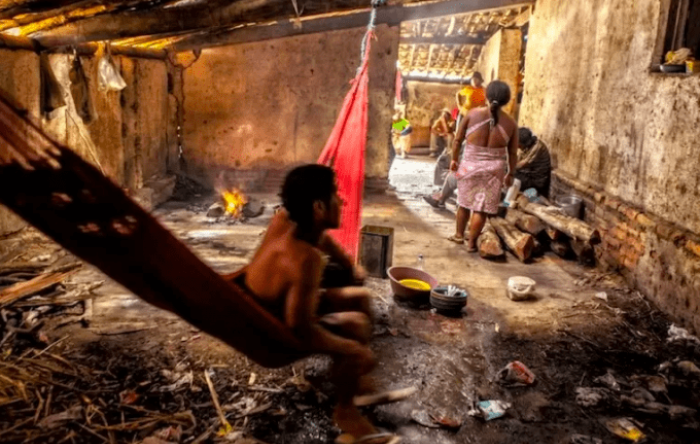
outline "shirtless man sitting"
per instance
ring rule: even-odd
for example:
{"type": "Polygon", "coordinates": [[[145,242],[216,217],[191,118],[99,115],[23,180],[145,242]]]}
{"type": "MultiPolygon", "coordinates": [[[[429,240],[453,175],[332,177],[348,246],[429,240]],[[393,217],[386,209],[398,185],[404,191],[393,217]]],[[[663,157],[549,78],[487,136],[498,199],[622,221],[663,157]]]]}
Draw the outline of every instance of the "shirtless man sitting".
{"type": "Polygon", "coordinates": [[[345,433],[358,437],[376,433],[375,428],[364,418],[353,404],[360,378],[374,368],[375,358],[367,345],[371,336],[371,320],[369,292],[363,287],[342,287],[340,282],[329,282],[326,289],[322,288],[323,273],[329,258],[351,271],[356,279],[364,280],[364,272],[325,231],[339,227],[342,202],[338,196],[333,169],[320,165],[304,165],[293,170],[286,176],[281,195],[284,208],[274,216],[261,245],[245,270],[244,284],[266,309],[285,323],[300,341],[308,345],[312,351],[333,356],[333,379],[337,388],[338,404],[334,413],[334,420],[345,433]]]}

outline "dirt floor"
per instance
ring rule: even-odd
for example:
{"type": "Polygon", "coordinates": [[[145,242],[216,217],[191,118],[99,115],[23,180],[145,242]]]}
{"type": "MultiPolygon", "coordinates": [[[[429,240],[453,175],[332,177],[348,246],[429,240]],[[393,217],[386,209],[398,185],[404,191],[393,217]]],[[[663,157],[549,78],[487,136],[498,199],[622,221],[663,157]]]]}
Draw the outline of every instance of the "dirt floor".
{"type": "MultiPolygon", "coordinates": [[[[424,307],[408,307],[393,300],[388,280],[369,278],[377,317],[372,346],[380,360],[374,376],[379,389],[417,388],[417,393],[402,402],[365,408],[365,412],[380,427],[401,436],[403,443],[623,443],[605,424],[620,418],[631,418],[652,443],[699,443],[700,371],[686,361],[700,365],[700,343],[695,339],[669,340],[670,321],[616,275],[585,268],[548,253],[526,265],[509,256],[504,262],[488,262],[445,239],[454,229],[454,207],[435,211],[419,197],[431,189],[433,163],[417,159],[396,159],[392,172],[393,193],[366,196],[363,223],[394,227],[394,265],[415,265],[419,254],[425,257],[425,269],[444,284],[454,284],[469,291],[468,305],[460,315],[448,317],[424,307]],[[522,361],[537,377],[531,386],[505,387],[497,378],[500,369],[513,360],[522,361]],[[506,279],[517,274],[537,280],[537,298],[515,303],[506,297],[506,279]],[[476,402],[497,399],[511,404],[505,416],[487,421],[473,414],[476,402]],[[461,424],[457,429],[435,427],[430,418],[444,417],[461,424]]],[[[19,335],[3,344],[0,357],[0,442],[134,443],[199,442],[331,443],[339,435],[330,418],[334,395],[328,380],[329,360],[315,357],[278,370],[266,370],[170,314],[147,305],[86,264],[65,282],[65,288],[105,281],[81,309],[52,315],[52,309],[28,308],[44,318],[41,341],[19,335]],[[223,430],[207,380],[211,383],[231,430],[223,430]]],[[[185,202],[168,202],[155,212],[158,218],[215,270],[229,273],[246,263],[259,242],[277,201],[274,195],[253,195],[267,205],[264,215],[242,222],[206,218],[206,209],[215,197],[202,195],[185,202]]],[[[42,264],[52,268],[75,259],[30,229],[20,234],[0,241],[0,256],[9,264],[42,264]]],[[[6,313],[21,309],[0,305],[6,313]]]]}

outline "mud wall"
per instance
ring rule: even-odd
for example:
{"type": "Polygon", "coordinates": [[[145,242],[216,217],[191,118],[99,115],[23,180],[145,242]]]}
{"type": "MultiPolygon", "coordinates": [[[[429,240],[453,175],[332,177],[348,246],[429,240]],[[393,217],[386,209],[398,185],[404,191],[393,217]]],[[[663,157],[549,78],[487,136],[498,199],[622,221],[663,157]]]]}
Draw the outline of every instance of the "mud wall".
{"type": "Polygon", "coordinates": [[[482,73],[486,85],[493,80],[500,80],[508,84],[511,90],[511,101],[503,110],[512,115],[517,102],[519,65],[522,52],[522,32],[518,29],[502,29],[495,33],[487,42],[483,48],[478,61],[476,70],[482,73]]]}
{"type": "MultiPolygon", "coordinates": [[[[359,63],[359,48],[365,29],[357,28],[204,50],[199,60],[184,72],[184,108],[183,147],[190,172],[213,183],[219,172],[228,170],[245,175],[245,171],[281,170],[300,163],[315,162],[329,136],[359,63]]],[[[372,178],[388,177],[388,148],[394,94],[399,29],[382,25],[376,29],[377,40],[373,40],[369,71],[369,132],[366,156],[366,176],[372,178]]]]}
{"type": "Polygon", "coordinates": [[[429,129],[433,121],[438,118],[442,109],[446,108],[452,110],[456,105],[455,96],[461,87],[456,84],[444,84],[431,82],[415,81],[408,81],[406,85],[408,92],[408,96],[406,112],[407,117],[414,129],[412,136],[412,146],[425,146],[429,145],[430,139],[430,134],[429,129]]]}
{"type": "MultiPolygon", "coordinates": [[[[87,126],[78,115],[71,96],[69,74],[72,56],[60,54],[50,56],[50,62],[57,79],[62,86],[66,106],[55,111],[49,120],[40,115],[40,81],[39,58],[34,52],[0,50],[0,88],[28,112],[29,117],[33,120],[57,142],[71,148],[102,171],[116,183],[135,191],[153,176],[162,176],[166,174],[166,157],[170,147],[175,141],[166,137],[169,120],[167,68],[165,62],[154,60],[133,60],[123,57],[114,57],[117,67],[122,68],[127,64],[136,74],[123,73],[128,86],[122,91],[99,91],[97,77],[97,59],[90,57],[81,58],[88,78],[89,87],[98,118],[87,126]],[[122,105],[124,95],[137,98],[127,106],[122,105]],[[138,160],[134,154],[136,147],[140,147],[143,154],[138,160]],[[131,163],[139,163],[139,167],[134,169],[126,168],[131,163]],[[140,172],[138,177],[134,171],[140,172]]],[[[25,224],[4,208],[0,208],[0,235],[8,234],[22,228],[25,224]]]]}
{"type": "Polygon", "coordinates": [[[587,217],[600,228],[605,240],[598,253],[602,263],[621,269],[639,289],[656,300],[660,306],[680,321],[700,332],[700,216],[697,203],[700,196],[700,158],[697,154],[697,126],[700,119],[700,76],[674,76],[651,72],[650,66],[660,60],[670,0],[599,0],[583,3],[540,0],[531,21],[526,64],[526,83],[520,118],[523,125],[529,127],[551,147],[559,192],[576,191],[587,199],[587,217]]]}

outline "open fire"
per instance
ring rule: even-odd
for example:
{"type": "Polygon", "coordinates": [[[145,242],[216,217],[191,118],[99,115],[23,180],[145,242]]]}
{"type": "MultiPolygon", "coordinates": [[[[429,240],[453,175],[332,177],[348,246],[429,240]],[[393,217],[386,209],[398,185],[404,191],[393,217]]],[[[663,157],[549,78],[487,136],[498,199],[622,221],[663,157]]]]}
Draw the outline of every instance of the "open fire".
{"type": "Polygon", "coordinates": [[[248,198],[241,190],[234,188],[230,190],[225,190],[221,191],[221,196],[224,202],[224,208],[226,213],[235,218],[239,218],[241,215],[244,207],[248,202],[248,198]]]}

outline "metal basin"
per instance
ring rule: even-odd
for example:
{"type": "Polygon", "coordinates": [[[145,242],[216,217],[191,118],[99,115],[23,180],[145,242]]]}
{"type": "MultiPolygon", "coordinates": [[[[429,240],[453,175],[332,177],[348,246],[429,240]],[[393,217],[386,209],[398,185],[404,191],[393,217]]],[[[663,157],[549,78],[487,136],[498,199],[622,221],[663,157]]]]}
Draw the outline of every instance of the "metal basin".
{"type": "Polygon", "coordinates": [[[573,195],[567,195],[556,198],[555,202],[561,209],[563,213],[571,217],[580,218],[582,202],[582,200],[580,197],[573,195]]]}
{"type": "Polygon", "coordinates": [[[392,291],[397,299],[401,301],[416,303],[427,303],[430,295],[430,291],[438,285],[437,279],[424,271],[410,267],[400,267],[392,267],[387,270],[387,274],[389,278],[392,291]],[[399,281],[405,279],[415,279],[423,281],[430,285],[430,290],[419,290],[402,285],[399,281]]]}
{"type": "Polygon", "coordinates": [[[439,311],[450,312],[457,312],[467,305],[468,294],[466,290],[460,290],[453,296],[447,296],[447,287],[440,286],[433,289],[430,294],[430,304],[439,311]]]}

